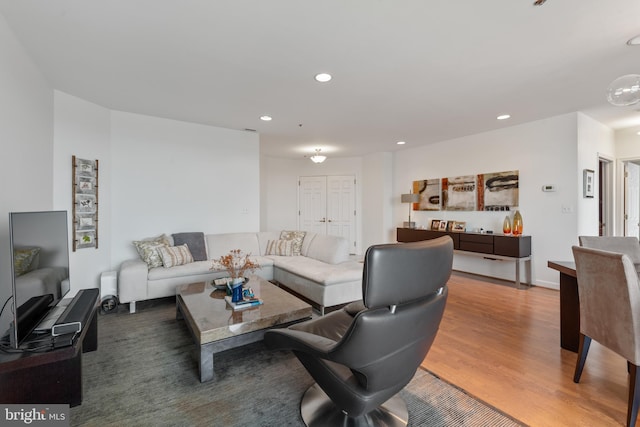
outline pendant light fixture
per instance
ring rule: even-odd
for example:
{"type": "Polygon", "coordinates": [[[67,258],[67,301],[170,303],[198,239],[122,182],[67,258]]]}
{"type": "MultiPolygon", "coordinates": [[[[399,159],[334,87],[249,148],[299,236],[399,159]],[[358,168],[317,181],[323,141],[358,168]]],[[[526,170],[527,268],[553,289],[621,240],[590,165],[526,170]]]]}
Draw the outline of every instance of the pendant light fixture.
{"type": "Polygon", "coordinates": [[[613,106],[629,106],[640,102],[640,74],[628,74],[615,79],[609,86],[607,90],[607,99],[613,106]]]}

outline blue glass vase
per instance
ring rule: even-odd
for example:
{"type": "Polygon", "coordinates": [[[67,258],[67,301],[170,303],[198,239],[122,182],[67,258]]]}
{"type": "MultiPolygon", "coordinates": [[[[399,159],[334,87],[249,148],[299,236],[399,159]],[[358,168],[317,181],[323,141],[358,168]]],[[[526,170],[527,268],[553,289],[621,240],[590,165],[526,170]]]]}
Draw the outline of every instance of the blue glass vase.
{"type": "Polygon", "coordinates": [[[243,290],[242,283],[239,283],[232,288],[231,302],[235,302],[242,301],[243,299],[243,290]]]}

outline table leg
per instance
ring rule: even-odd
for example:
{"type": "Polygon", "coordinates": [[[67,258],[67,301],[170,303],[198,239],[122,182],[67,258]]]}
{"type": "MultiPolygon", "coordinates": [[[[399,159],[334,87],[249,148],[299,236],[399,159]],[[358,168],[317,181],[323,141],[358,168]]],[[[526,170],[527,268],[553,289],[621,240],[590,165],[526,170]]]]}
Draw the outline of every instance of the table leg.
{"type": "Polygon", "coordinates": [[[201,345],[199,355],[199,366],[200,382],[206,382],[212,380],[214,377],[214,351],[213,346],[207,345],[201,345]]]}
{"type": "Polygon", "coordinates": [[[577,278],[560,272],[560,319],[561,347],[574,352],[578,352],[580,325],[580,309],[578,291],[577,278]]]}

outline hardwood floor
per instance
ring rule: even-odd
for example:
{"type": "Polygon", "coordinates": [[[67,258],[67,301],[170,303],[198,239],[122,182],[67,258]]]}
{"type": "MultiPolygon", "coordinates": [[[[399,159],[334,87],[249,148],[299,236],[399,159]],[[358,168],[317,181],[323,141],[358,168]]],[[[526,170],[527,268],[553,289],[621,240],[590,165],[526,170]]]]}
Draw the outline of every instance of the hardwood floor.
{"type": "Polygon", "coordinates": [[[488,279],[454,272],[449,282],[449,297],[439,332],[433,345],[422,366],[479,399],[532,426],[608,426],[625,425],[628,391],[626,360],[593,341],[586,362],[580,384],[572,382],[577,354],[560,348],[559,319],[559,291],[537,287],[521,290],[502,284],[491,283],[488,279]]]}

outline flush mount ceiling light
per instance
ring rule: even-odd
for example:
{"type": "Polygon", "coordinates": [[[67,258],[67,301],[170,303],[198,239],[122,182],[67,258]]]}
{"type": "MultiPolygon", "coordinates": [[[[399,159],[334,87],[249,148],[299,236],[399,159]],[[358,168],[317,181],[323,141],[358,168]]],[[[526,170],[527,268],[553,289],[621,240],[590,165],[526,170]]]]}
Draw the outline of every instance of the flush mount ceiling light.
{"type": "Polygon", "coordinates": [[[628,74],[615,79],[609,86],[607,90],[607,99],[610,104],[617,106],[628,106],[636,104],[640,101],[640,75],[636,74],[628,74]]]}
{"type": "Polygon", "coordinates": [[[326,73],[320,73],[315,76],[315,80],[322,83],[329,82],[332,78],[332,76],[330,74],[326,73]]]}
{"type": "Polygon", "coordinates": [[[508,114],[505,114],[497,116],[497,120],[505,120],[510,118],[511,116],[508,114]]]}
{"type": "Polygon", "coordinates": [[[404,141],[399,141],[395,144],[400,145],[404,145],[407,143],[404,141]]]}
{"type": "Polygon", "coordinates": [[[315,163],[321,163],[325,161],[326,160],[326,156],[320,154],[321,150],[322,149],[315,149],[315,154],[309,158],[315,163]]]}
{"type": "Polygon", "coordinates": [[[271,121],[272,119],[272,117],[267,115],[264,115],[259,118],[263,121],[271,121]]]}

